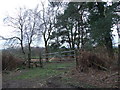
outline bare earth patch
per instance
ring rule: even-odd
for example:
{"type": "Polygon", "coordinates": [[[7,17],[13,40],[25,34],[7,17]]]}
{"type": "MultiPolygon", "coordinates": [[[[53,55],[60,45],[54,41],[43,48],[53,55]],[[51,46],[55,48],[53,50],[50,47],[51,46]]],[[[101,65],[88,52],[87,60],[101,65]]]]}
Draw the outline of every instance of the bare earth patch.
{"type": "Polygon", "coordinates": [[[81,72],[77,72],[74,68],[70,73],[66,74],[66,77],[73,78],[77,82],[81,83],[79,82],[83,82],[87,84],[92,85],[99,88],[120,88],[120,83],[118,82],[118,78],[120,78],[119,73],[118,75],[118,71],[110,71],[112,72],[104,71],[100,71],[99,69],[99,71],[91,69],[91,70],[88,71],[90,72],[84,72],[86,73],[81,72]]]}

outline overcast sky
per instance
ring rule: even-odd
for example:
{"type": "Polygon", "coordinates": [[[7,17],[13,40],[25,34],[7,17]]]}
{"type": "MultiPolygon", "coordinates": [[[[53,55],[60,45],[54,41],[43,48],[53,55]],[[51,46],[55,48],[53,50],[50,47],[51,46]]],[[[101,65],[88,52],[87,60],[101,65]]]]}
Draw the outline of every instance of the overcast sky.
{"type": "MultiPolygon", "coordinates": [[[[16,9],[19,9],[17,8],[22,7],[31,8],[31,9],[36,7],[37,5],[41,3],[41,1],[47,2],[47,0],[46,1],[44,0],[1,0],[0,5],[0,35],[6,37],[12,36],[10,35],[14,33],[10,30],[12,28],[5,26],[4,22],[3,24],[3,19],[9,15],[14,15],[16,11],[16,9]]],[[[4,47],[3,45],[3,41],[1,39],[0,41],[0,49],[4,47]]],[[[40,46],[43,46],[43,44],[44,46],[43,41],[40,46]]]]}
{"type": "MultiPolygon", "coordinates": [[[[12,32],[10,32],[10,27],[5,26],[5,23],[4,25],[3,20],[6,16],[14,14],[16,9],[20,7],[24,7],[25,6],[27,8],[35,8],[37,4],[40,4],[41,2],[41,0],[5,0],[1,0],[0,5],[0,35],[4,36],[7,37],[5,36],[10,36],[12,32]]],[[[0,49],[4,47],[2,47],[3,45],[3,41],[0,40],[0,49]]],[[[118,37],[116,35],[114,38],[116,42],[118,41],[118,37]]],[[[114,29],[114,34],[117,35],[117,31],[115,30],[114,29]]],[[[42,42],[40,46],[44,46],[44,45],[42,42]]],[[[43,1],[45,0],[42,0],[43,1]]],[[[46,1],[47,3],[47,0],[46,1]]]]}

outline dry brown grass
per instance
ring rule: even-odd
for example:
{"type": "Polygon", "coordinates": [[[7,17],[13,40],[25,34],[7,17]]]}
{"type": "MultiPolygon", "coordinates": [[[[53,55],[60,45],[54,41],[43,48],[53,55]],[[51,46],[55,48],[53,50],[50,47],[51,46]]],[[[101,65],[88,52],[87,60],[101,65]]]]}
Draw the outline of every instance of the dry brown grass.
{"type": "Polygon", "coordinates": [[[89,68],[91,68],[101,70],[105,70],[109,69],[111,62],[111,60],[106,53],[102,53],[98,52],[97,53],[89,51],[81,51],[79,52],[78,61],[78,65],[77,69],[81,72],[81,71],[85,72],[89,70],[89,68]]]}
{"type": "Polygon", "coordinates": [[[66,73],[66,77],[71,78],[77,82],[81,83],[81,82],[85,83],[89,85],[96,86],[98,88],[120,88],[120,84],[119,86],[120,83],[118,82],[118,78],[120,78],[119,74],[118,76],[118,71],[115,71],[113,70],[109,72],[109,71],[96,70],[91,68],[89,68],[89,72],[85,72],[84,74],[84,72],[80,72],[80,74],[76,69],[72,69],[67,75],[66,73]]]}
{"type": "Polygon", "coordinates": [[[18,67],[19,66],[21,66],[23,62],[24,61],[20,59],[15,57],[9,53],[5,53],[5,51],[2,55],[2,70],[12,70],[18,67]]]}

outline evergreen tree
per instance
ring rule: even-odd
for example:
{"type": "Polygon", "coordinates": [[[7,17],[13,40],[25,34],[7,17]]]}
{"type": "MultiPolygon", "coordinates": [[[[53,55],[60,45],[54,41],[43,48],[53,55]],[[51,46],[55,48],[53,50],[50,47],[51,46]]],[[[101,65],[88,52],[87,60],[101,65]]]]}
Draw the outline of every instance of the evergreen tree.
{"type": "Polygon", "coordinates": [[[113,58],[113,48],[112,44],[113,46],[112,41],[112,30],[111,28],[113,27],[114,21],[113,23],[114,14],[112,10],[113,10],[111,5],[110,7],[106,2],[99,2],[95,3],[89,3],[89,9],[90,15],[89,14],[90,23],[89,21],[90,25],[91,33],[90,31],[91,35],[90,33],[91,36],[93,40],[94,38],[94,42],[101,45],[105,45],[107,49],[108,53],[111,58],[113,58]]]}

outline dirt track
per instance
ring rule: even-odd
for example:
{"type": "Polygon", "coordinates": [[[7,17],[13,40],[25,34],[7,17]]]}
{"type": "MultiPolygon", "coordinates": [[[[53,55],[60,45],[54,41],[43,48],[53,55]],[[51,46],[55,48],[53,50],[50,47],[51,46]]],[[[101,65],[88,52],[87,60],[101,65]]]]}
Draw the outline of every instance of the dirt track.
{"type": "MultiPolygon", "coordinates": [[[[68,72],[71,67],[70,66],[62,67],[60,66],[61,67],[52,68],[54,69],[51,69],[59,72],[63,72],[62,73],[58,75],[57,73],[57,75],[55,74],[51,76],[48,76],[44,78],[39,77],[39,76],[34,78],[24,79],[14,79],[14,77],[16,77],[24,75],[24,74],[29,72],[29,69],[20,70],[16,71],[9,72],[8,70],[8,72],[4,72],[3,75],[2,87],[5,88],[78,88],[75,86],[71,85],[63,80],[64,76],[64,73],[65,75],[67,70],[68,72]]],[[[38,70],[48,70],[46,69],[39,69],[38,67],[38,70]]],[[[60,63],[57,63],[55,64],[54,65],[58,64],[59,65],[60,65],[60,63]]],[[[52,64],[51,62],[49,65],[52,64]]]]}
{"type": "MultiPolygon", "coordinates": [[[[62,80],[63,76],[61,75],[57,76],[49,77],[47,79],[41,80],[38,78],[27,80],[29,79],[23,80],[7,80],[9,79],[5,76],[4,76],[2,85],[4,89],[5,88],[76,88],[77,90],[78,87],[71,85],[67,83],[62,80]]],[[[11,75],[11,78],[15,76],[16,75],[11,75]]],[[[19,73],[16,73],[17,76],[19,73]]]]}
{"type": "MultiPolygon", "coordinates": [[[[75,68],[72,67],[72,69],[70,66],[62,67],[61,63],[53,63],[58,67],[52,67],[53,64],[51,62],[50,65],[47,69],[47,67],[42,69],[40,69],[38,67],[38,71],[33,73],[37,73],[39,70],[43,70],[43,74],[44,72],[44,70],[50,70],[50,66],[51,67],[51,71],[46,73],[50,75],[51,76],[45,76],[45,78],[40,77],[40,76],[32,78],[31,77],[28,79],[12,79],[15,77],[21,76],[26,73],[28,77],[30,75],[27,73],[31,71],[28,69],[21,70],[9,72],[3,73],[3,80],[2,82],[3,88],[77,88],[75,89],[80,88],[111,88],[117,88],[118,86],[118,81],[117,81],[119,77],[117,70],[111,70],[111,72],[106,71],[98,70],[89,69],[89,72],[84,73],[80,72],[82,73],[77,72],[75,68]],[[56,71],[58,72],[53,75],[51,75],[50,74],[52,70],[54,71],[56,71]],[[59,74],[58,74],[59,72],[63,72],[59,74]],[[105,78],[107,79],[104,79],[105,78]]],[[[33,70],[34,72],[34,69],[33,70]]]]}

